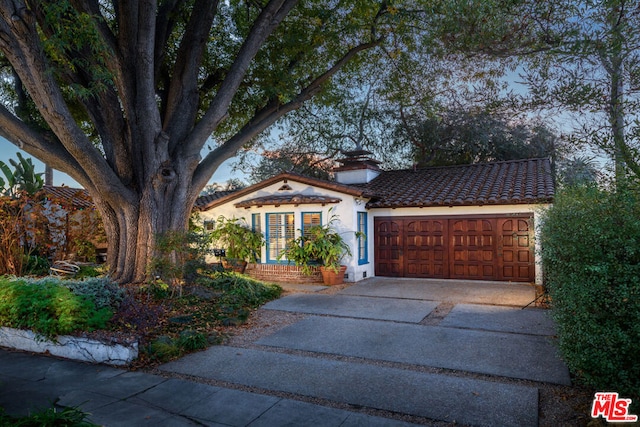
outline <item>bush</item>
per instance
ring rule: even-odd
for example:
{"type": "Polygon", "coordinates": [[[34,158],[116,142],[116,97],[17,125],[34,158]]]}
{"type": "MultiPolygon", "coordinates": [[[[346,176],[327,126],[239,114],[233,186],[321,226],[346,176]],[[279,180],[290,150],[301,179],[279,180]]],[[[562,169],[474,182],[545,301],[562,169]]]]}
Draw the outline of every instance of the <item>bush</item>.
{"type": "Polygon", "coordinates": [[[189,329],[185,329],[175,338],[164,335],[157,338],[149,345],[148,352],[152,358],[162,362],[165,362],[183,355],[189,352],[200,350],[206,348],[209,343],[207,337],[203,333],[194,331],[189,329]]]}
{"type": "Polygon", "coordinates": [[[547,285],[552,299],[553,314],[557,323],[561,351],[571,371],[586,385],[601,391],[617,391],[623,397],[640,401],[640,318],[640,198],[637,192],[627,189],[610,192],[591,186],[563,190],[557,196],[554,205],[544,214],[541,239],[543,262],[547,285]]]}
{"type": "Polygon", "coordinates": [[[45,277],[47,278],[35,279],[23,278],[22,280],[26,283],[40,286],[47,283],[56,286],[62,286],[67,288],[75,295],[86,298],[92,301],[98,309],[105,308],[117,308],[124,298],[125,294],[123,290],[115,283],[106,277],[89,277],[81,280],[73,279],[63,279],[56,277],[45,277]]]}
{"type": "Polygon", "coordinates": [[[70,333],[76,330],[92,330],[104,328],[113,314],[113,310],[108,307],[97,308],[95,303],[88,297],[76,295],[68,288],[57,283],[57,279],[53,279],[37,281],[15,280],[5,278],[0,280],[0,325],[23,329],[30,329],[49,338],[70,333]]]}
{"type": "Polygon", "coordinates": [[[72,408],[66,407],[62,409],[51,407],[35,412],[28,416],[22,417],[13,417],[6,415],[0,407],[0,426],[25,427],[47,427],[51,426],[80,427],[91,427],[97,425],[87,421],[88,415],[77,408],[72,408]]]}
{"type": "Polygon", "coordinates": [[[235,307],[242,307],[255,308],[269,301],[279,297],[282,292],[282,288],[275,284],[265,283],[234,272],[214,273],[214,278],[206,283],[207,286],[213,289],[224,292],[221,303],[226,303],[235,307]]]}

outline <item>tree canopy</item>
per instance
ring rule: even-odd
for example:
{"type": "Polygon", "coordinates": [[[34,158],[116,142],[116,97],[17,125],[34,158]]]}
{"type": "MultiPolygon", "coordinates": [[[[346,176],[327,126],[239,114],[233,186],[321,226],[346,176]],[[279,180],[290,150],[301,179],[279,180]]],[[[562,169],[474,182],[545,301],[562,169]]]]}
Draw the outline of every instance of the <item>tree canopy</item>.
{"type": "Polygon", "coordinates": [[[113,278],[121,282],[143,280],[159,234],[186,229],[193,202],[221,163],[255,142],[256,136],[315,96],[319,107],[349,96],[331,82],[359,84],[375,73],[383,57],[398,76],[387,86],[390,99],[426,88],[415,79],[416,71],[446,72],[446,68],[433,68],[431,58],[448,56],[453,63],[462,50],[495,53],[537,48],[549,32],[534,19],[553,5],[530,1],[388,0],[262,0],[258,1],[176,0],[1,0],[0,5],[0,63],[3,81],[0,103],[0,134],[41,161],[68,174],[88,190],[103,218],[109,242],[108,260],[113,278]]]}
{"type": "Polygon", "coordinates": [[[392,49],[403,49],[413,37],[411,27],[419,21],[423,29],[440,14],[419,4],[396,5],[385,1],[320,1],[272,0],[268,1],[154,0],[128,1],[70,0],[50,1],[8,0],[0,2],[0,53],[4,85],[0,108],[0,135],[51,166],[70,175],[88,190],[102,215],[109,240],[109,260],[112,276],[119,281],[143,280],[156,235],[171,230],[184,230],[193,202],[218,166],[284,115],[296,109],[323,90],[328,81],[340,71],[353,72],[366,58],[361,53],[386,43],[392,49]]]}

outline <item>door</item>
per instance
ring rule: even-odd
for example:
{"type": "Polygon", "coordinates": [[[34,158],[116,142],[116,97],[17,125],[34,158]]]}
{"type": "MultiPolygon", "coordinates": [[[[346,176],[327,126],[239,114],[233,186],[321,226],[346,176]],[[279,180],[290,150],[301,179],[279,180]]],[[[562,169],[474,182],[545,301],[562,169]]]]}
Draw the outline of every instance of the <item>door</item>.
{"type": "Polygon", "coordinates": [[[448,258],[446,241],[448,224],[446,219],[417,218],[405,220],[403,224],[405,243],[404,251],[405,255],[404,264],[405,277],[423,277],[446,278],[448,270],[448,258]]]}
{"type": "Polygon", "coordinates": [[[499,262],[499,275],[498,280],[525,281],[531,282],[535,280],[535,257],[533,237],[533,222],[532,218],[502,218],[498,220],[498,228],[500,232],[500,237],[497,255],[499,262]]]}
{"type": "Polygon", "coordinates": [[[533,225],[531,216],[480,216],[451,218],[437,217],[378,217],[374,219],[375,274],[379,276],[428,278],[493,280],[531,282],[535,280],[535,266],[533,238],[533,225]]]}
{"type": "Polygon", "coordinates": [[[400,277],[404,275],[403,262],[403,247],[402,230],[403,222],[392,219],[380,219],[376,218],[374,222],[375,250],[375,275],[393,277],[400,277]]]}
{"type": "Polygon", "coordinates": [[[496,252],[496,218],[486,218],[466,219],[450,219],[451,228],[449,239],[450,243],[451,265],[450,278],[459,279],[493,280],[497,278],[496,252]]]}

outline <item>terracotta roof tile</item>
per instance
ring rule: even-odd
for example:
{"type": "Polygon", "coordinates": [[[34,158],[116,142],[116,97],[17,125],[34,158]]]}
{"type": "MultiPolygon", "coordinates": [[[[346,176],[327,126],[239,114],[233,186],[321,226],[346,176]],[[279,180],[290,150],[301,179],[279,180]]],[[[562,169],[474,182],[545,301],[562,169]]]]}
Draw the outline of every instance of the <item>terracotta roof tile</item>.
{"type": "Polygon", "coordinates": [[[315,204],[332,204],[341,202],[341,198],[322,196],[295,194],[289,194],[291,195],[271,196],[260,197],[240,202],[234,205],[235,207],[242,208],[246,208],[254,206],[275,205],[273,206],[286,205],[315,204]]]}
{"type": "Polygon", "coordinates": [[[91,198],[86,190],[77,188],[54,186],[44,186],[43,189],[48,198],[56,199],[60,201],[69,201],[74,208],[89,208],[94,206],[91,198]]]}
{"type": "Polygon", "coordinates": [[[474,205],[495,204],[522,204],[552,202],[554,194],[554,186],[549,159],[529,159],[500,162],[407,170],[385,171],[369,183],[359,187],[376,196],[367,204],[367,208],[383,208],[474,205]]]}
{"type": "Polygon", "coordinates": [[[197,208],[201,208],[210,204],[216,200],[227,195],[231,194],[238,190],[228,190],[226,191],[215,191],[214,193],[201,196],[197,198],[194,206],[197,208]]]}

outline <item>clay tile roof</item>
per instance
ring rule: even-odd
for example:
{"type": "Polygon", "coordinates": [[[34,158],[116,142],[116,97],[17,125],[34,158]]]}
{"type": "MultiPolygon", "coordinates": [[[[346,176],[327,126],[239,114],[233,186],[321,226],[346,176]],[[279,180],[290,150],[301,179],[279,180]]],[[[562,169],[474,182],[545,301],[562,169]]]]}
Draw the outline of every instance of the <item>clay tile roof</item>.
{"type": "Polygon", "coordinates": [[[197,208],[201,208],[210,204],[216,200],[220,198],[229,195],[237,190],[228,190],[226,191],[215,191],[214,193],[198,197],[194,205],[197,208]]]}
{"type": "Polygon", "coordinates": [[[359,187],[376,196],[367,204],[367,208],[384,208],[475,205],[494,204],[523,204],[552,202],[554,195],[554,186],[549,159],[528,159],[500,162],[407,170],[385,171],[369,183],[359,187]]]}
{"type": "Polygon", "coordinates": [[[309,195],[295,194],[291,194],[289,195],[260,197],[240,202],[234,205],[238,208],[248,208],[254,206],[275,205],[273,206],[286,205],[315,204],[322,204],[322,205],[335,203],[339,203],[342,199],[333,197],[309,195]]]}
{"type": "Polygon", "coordinates": [[[43,189],[47,198],[53,199],[58,202],[67,201],[75,208],[89,208],[93,207],[93,203],[88,193],[85,189],[81,189],[68,187],[52,186],[44,186],[43,189]]]}
{"type": "Polygon", "coordinates": [[[222,195],[205,203],[196,203],[196,207],[202,211],[206,211],[224,203],[237,199],[276,183],[285,182],[289,180],[324,189],[331,190],[359,197],[369,197],[363,189],[353,186],[291,173],[283,173],[273,177],[239,190],[222,195]]]}

